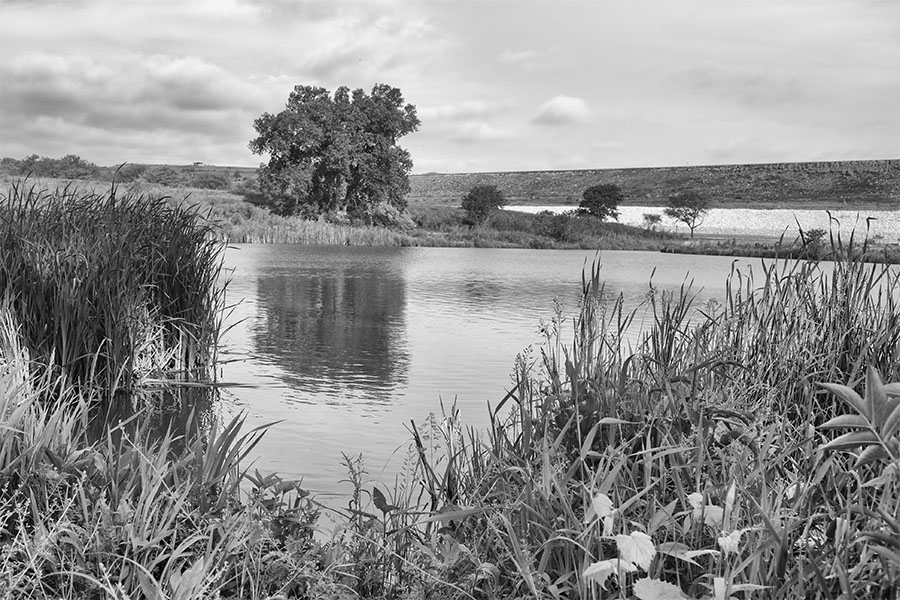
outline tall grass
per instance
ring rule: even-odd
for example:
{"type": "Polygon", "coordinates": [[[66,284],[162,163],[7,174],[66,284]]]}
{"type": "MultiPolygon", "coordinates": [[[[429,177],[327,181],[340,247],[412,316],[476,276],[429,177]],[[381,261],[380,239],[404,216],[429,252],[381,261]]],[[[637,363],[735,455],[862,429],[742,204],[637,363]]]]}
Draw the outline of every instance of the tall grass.
{"type": "Polygon", "coordinates": [[[202,380],[209,377],[214,363],[223,302],[222,287],[217,284],[222,245],[194,208],[172,206],[166,198],[119,194],[114,187],[104,193],[82,192],[70,186],[50,190],[18,181],[0,196],[0,284],[27,351],[55,378],[60,377],[76,386],[95,385],[106,392],[108,403],[119,393],[131,394],[139,379],[202,380]]]}
{"type": "Polygon", "coordinates": [[[469,441],[463,430],[449,431],[442,464],[427,466],[439,481],[457,481],[453,488],[429,486],[440,497],[436,505],[481,507],[480,516],[462,519],[451,535],[475,557],[470,566],[496,566],[495,594],[543,597],[729,597],[732,593],[776,598],[895,597],[900,591],[900,440],[900,384],[882,385],[879,372],[888,380],[900,381],[900,273],[891,267],[861,263],[845,251],[838,263],[762,263],[758,271],[733,272],[725,301],[696,308],[689,285],[672,295],[651,289],[645,305],[627,312],[618,299],[605,299],[598,269],[585,278],[583,303],[571,345],[560,343],[561,324],[549,337],[538,368],[521,368],[517,386],[497,409],[488,442],[469,441]],[[634,352],[622,352],[625,331],[642,312],[651,323],[634,352]],[[830,443],[832,429],[856,429],[830,443]]]}

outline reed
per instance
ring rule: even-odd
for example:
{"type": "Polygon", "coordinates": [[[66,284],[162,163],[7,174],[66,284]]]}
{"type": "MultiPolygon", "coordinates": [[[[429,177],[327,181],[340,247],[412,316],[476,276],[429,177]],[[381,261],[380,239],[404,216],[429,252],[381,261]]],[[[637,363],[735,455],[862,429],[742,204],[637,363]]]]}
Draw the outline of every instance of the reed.
{"type": "Polygon", "coordinates": [[[548,339],[538,363],[522,361],[516,386],[494,410],[489,439],[464,442],[464,429],[447,433],[446,454],[429,461],[421,454],[431,506],[479,507],[479,514],[461,519],[449,536],[465,547],[472,572],[488,564],[496,569],[491,592],[500,596],[569,597],[651,597],[649,587],[678,598],[720,597],[755,592],[773,598],[891,597],[900,591],[898,439],[900,384],[881,384],[881,380],[900,381],[900,279],[895,268],[861,262],[853,246],[835,239],[833,264],[813,262],[761,263],[758,271],[733,272],[725,301],[696,308],[689,283],[673,295],[651,290],[644,305],[626,310],[619,299],[605,297],[598,267],[585,277],[582,309],[573,321],[573,342],[562,343],[563,319],[547,327],[548,339]],[[646,325],[636,349],[624,352],[627,331],[641,321],[646,325]],[[832,429],[857,428],[846,436],[830,442],[832,429]]]}
{"type": "Polygon", "coordinates": [[[0,197],[0,284],[27,351],[51,375],[80,386],[95,386],[105,391],[107,403],[122,394],[130,395],[142,379],[202,380],[208,378],[215,358],[223,301],[223,287],[218,284],[222,245],[196,209],[172,206],[167,198],[119,194],[115,186],[104,193],[80,192],[71,185],[51,190],[19,181],[0,197]]]}

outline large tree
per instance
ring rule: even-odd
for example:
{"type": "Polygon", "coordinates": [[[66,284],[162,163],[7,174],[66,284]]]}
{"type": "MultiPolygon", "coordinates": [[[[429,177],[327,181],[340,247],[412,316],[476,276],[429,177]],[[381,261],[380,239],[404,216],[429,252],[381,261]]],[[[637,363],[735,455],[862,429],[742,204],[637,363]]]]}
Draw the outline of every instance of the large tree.
{"type": "Polygon", "coordinates": [[[327,89],[318,87],[296,86],[290,95],[285,109],[276,115],[265,113],[253,123],[259,135],[250,142],[250,149],[257,154],[269,154],[269,161],[259,169],[260,190],[264,198],[282,214],[301,214],[312,215],[345,210],[356,215],[363,215],[376,204],[386,203],[399,208],[405,207],[405,196],[409,189],[408,176],[413,163],[408,152],[396,144],[399,138],[416,130],[420,122],[413,104],[405,104],[400,90],[380,83],[368,95],[361,89],[338,88],[332,97],[327,89]]]}

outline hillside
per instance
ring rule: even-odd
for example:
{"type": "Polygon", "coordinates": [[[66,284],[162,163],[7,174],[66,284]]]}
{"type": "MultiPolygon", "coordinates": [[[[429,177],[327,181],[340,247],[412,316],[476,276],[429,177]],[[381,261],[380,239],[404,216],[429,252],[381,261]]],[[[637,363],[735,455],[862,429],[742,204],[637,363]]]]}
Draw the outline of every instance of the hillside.
{"type": "Polygon", "coordinates": [[[619,169],[443,174],[424,174],[411,176],[410,204],[458,204],[462,196],[474,185],[489,184],[498,186],[512,204],[541,205],[578,203],[585,188],[600,183],[615,183],[623,189],[627,205],[659,206],[664,204],[670,194],[686,188],[691,188],[712,199],[718,207],[771,207],[811,204],[823,208],[853,206],[900,210],[900,160],[874,160],[870,161],[849,161],[619,169]]]}
{"type": "MultiPolygon", "coordinates": [[[[811,162],[707,166],[475,173],[432,173],[411,175],[411,190],[407,198],[411,206],[458,206],[462,197],[476,184],[497,185],[513,205],[543,205],[578,204],[585,188],[600,183],[615,183],[622,188],[626,198],[625,206],[661,206],[672,193],[688,188],[694,189],[712,200],[716,208],[775,208],[779,207],[828,209],[857,208],[900,210],[900,160],[887,160],[811,162]]],[[[20,176],[30,172],[35,177],[111,180],[115,174],[117,181],[124,183],[137,179],[154,184],[238,191],[255,177],[256,168],[208,165],[200,163],[189,165],[126,165],[116,174],[116,167],[100,167],[72,155],[61,159],[19,160],[8,158],[0,159],[0,175],[20,176]]]]}

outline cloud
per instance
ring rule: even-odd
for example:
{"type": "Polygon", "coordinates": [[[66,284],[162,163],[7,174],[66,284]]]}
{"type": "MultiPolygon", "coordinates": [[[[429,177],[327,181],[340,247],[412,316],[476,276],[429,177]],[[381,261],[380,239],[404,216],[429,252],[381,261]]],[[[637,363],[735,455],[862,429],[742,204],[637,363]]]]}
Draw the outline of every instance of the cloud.
{"type": "Polygon", "coordinates": [[[275,22],[293,21],[300,20],[311,22],[327,21],[336,18],[340,11],[340,3],[329,0],[239,0],[239,3],[254,8],[265,19],[275,22]]]}
{"type": "Polygon", "coordinates": [[[109,154],[112,147],[156,147],[149,151],[163,157],[180,151],[179,143],[197,147],[221,144],[243,138],[250,139],[253,119],[262,112],[263,100],[257,88],[212,64],[194,57],[176,57],[159,54],[144,58],[137,55],[121,55],[100,60],[82,56],[36,53],[15,57],[0,66],[2,80],[0,124],[6,139],[18,141],[20,145],[33,144],[33,150],[68,145],[72,151],[97,160],[115,162],[118,158],[109,154]],[[93,157],[86,148],[97,144],[93,157]]]}
{"type": "Polygon", "coordinates": [[[503,111],[509,108],[508,104],[494,101],[476,100],[466,100],[459,103],[425,107],[418,109],[418,116],[422,122],[421,131],[433,134],[456,143],[469,144],[507,139],[512,135],[509,131],[492,123],[503,111]]]}
{"type": "Polygon", "coordinates": [[[429,107],[423,107],[418,110],[418,114],[423,121],[428,120],[445,120],[468,119],[474,117],[481,117],[499,112],[503,109],[505,105],[498,102],[479,100],[467,100],[456,104],[451,104],[429,107]]]}
{"type": "Polygon", "coordinates": [[[498,128],[481,121],[466,121],[455,126],[448,127],[446,133],[446,137],[453,141],[466,144],[473,143],[508,139],[512,136],[508,131],[498,128]]]}
{"type": "Polygon", "coordinates": [[[538,113],[532,120],[533,123],[541,125],[564,125],[583,122],[589,118],[591,111],[586,101],[581,98],[559,95],[544,103],[540,108],[538,113]]]}

